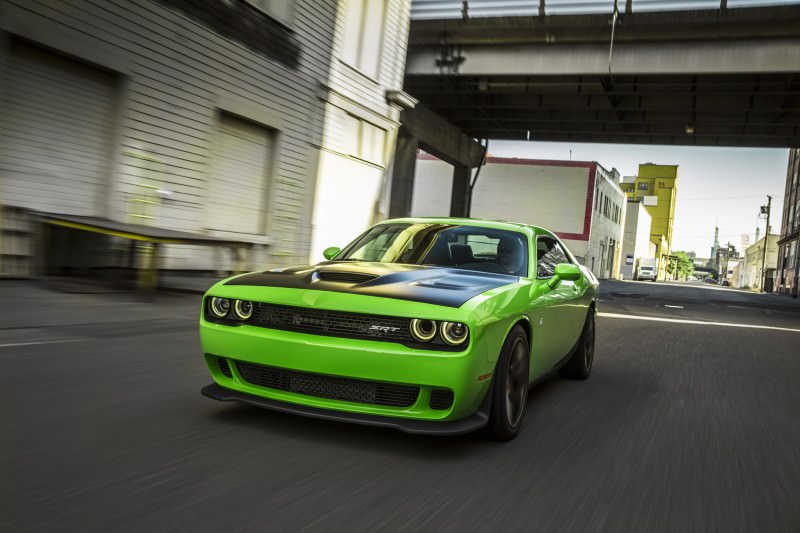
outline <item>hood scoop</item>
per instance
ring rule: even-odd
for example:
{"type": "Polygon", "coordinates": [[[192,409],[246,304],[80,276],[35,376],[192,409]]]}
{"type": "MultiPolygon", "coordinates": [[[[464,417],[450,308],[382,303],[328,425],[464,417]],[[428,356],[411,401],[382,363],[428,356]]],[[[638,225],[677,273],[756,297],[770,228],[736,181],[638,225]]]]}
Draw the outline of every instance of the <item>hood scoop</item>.
{"type": "Polygon", "coordinates": [[[375,279],[379,276],[372,274],[344,271],[320,270],[316,272],[317,278],[322,281],[350,283],[356,284],[359,283],[364,283],[375,279]]]}

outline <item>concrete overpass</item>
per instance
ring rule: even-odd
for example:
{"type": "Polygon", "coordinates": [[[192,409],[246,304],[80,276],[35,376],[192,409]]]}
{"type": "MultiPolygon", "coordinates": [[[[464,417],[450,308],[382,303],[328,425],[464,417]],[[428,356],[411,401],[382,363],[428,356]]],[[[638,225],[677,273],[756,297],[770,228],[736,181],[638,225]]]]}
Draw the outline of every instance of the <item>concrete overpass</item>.
{"type": "Polygon", "coordinates": [[[608,14],[551,15],[412,20],[406,70],[405,91],[472,138],[720,146],[783,147],[800,146],[800,5],[726,9],[726,0],[722,0],[718,9],[636,13],[636,0],[620,0],[618,17],[608,14]]]}
{"type": "MultiPolygon", "coordinates": [[[[483,2],[488,12],[502,6],[526,6],[522,16],[470,18],[468,10],[470,2],[454,2],[463,9],[461,17],[412,19],[406,69],[402,116],[393,172],[390,216],[405,216],[411,211],[416,149],[421,147],[454,166],[450,215],[468,216],[471,193],[471,170],[480,164],[482,148],[475,139],[490,139],[713,146],[800,147],[800,4],[793,5],[727,8],[727,0],[719,0],[718,8],[688,11],[636,12],[635,7],[646,0],[621,0],[612,13],[548,15],[546,0],[538,0],[538,14],[529,14],[534,1],[508,0],[499,3],[483,2]]],[[[435,0],[416,0],[415,4],[454,4],[435,0]]],[[[662,0],[660,6],[678,2],[662,0]]]]}

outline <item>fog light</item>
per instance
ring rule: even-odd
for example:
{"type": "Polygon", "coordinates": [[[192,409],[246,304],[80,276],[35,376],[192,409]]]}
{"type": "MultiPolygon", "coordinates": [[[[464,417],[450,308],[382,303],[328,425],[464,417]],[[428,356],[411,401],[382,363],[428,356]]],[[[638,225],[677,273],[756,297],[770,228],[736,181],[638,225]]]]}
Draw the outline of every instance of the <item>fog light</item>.
{"type": "Polygon", "coordinates": [[[410,323],[410,330],[413,337],[418,341],[427,342],[431,340],[435,337],[437,330],[437,326],[435,321],[426,319],[412,319],[410,323]]]}
{"type": "Polygon", "coordinates": [[[468,329],[465,324],[458,322],[443,322],[441,328],[441,335],[443,340],[450,345],[458,345],[462,344],[466,341],[468,333],[468,329]]]}
{"type": "Polygon", "coordinates": [[[223,318],[227,316],[230,310],[230,300],[226,298],[212,297],[209,302],[209,308],[211,312],[215,317],[219,318],[223,318]]]}

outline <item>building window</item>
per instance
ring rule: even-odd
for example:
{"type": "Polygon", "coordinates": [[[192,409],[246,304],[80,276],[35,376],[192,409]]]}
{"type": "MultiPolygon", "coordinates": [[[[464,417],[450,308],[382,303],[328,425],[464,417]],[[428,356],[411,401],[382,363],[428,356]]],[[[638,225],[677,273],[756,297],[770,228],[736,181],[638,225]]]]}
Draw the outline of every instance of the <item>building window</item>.
{"type": "Polygon", "coordinates": [[[273,18],[287,25],[291,24],[292,6],[294,2],[291,0],[244,0],[273,18]]]}
{"type": "Polygon", "coordinates": [[[384,165],[384,151],[386,135],[386,130],[383,129],[348,113],[345,120],[343,134],[344,138],[342,139],[345,149],[348,154],[363,160],[382,166],[384,165]]]}
{"type": "Polygon", "coordinates": [[[342,48],[342,60],[371,78],[377,78],[378,74],[382,45],[384,22],[385,0],[348,0],[346,4],[342,48]]]}
{"type": "Polygon", "coordinates": [[[649,189],[648,184],[643,182],[640,182],[638,185],[638,189],[641,190],[645,191],[649,189]]]}

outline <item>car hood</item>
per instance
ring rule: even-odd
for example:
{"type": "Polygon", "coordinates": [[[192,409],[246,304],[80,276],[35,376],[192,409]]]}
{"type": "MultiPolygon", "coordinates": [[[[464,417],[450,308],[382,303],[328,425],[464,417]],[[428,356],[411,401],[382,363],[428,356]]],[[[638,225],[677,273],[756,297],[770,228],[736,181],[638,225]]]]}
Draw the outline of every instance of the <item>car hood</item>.
{"type": "Polygon", "coordinates": [[[491,289],[518,282],[520,278],[516,276],[440,267],[363,262],[325,262],[314,266],[296,267],[275,271],[257,272],[238,276],[228,281],[224,285],[294,288],[348,293],[406,300],[458,308],[470,299],[491,289]]]}

